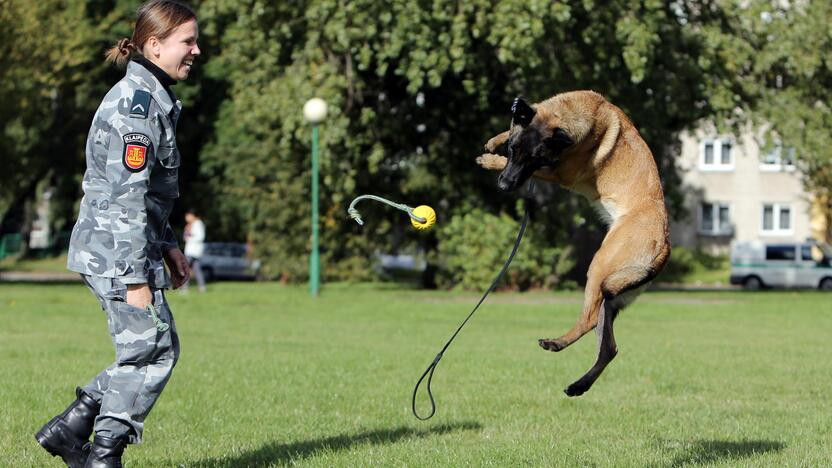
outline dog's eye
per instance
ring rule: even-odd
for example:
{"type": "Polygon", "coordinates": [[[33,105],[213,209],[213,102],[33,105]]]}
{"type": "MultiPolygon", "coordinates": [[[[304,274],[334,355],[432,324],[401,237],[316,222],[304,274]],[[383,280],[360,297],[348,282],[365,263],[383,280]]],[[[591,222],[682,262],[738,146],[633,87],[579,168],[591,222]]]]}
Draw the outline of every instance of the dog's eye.
{"type": "Polygon", "coordinates": [[[544,140],[544,144],[553,152],[557,154],[569,147],[573,145],[574,142],[564,130],[560,128],[556,128],[552,136],[544,140]]]}
{"type": "Polygon", "coordinates": [[[553,133],[552,138],[556,140],[556,141],[560,141],[564,143],[573,144],[571,137],[566,133],[566,131],[561,128],[556,128],[553,133]]]}

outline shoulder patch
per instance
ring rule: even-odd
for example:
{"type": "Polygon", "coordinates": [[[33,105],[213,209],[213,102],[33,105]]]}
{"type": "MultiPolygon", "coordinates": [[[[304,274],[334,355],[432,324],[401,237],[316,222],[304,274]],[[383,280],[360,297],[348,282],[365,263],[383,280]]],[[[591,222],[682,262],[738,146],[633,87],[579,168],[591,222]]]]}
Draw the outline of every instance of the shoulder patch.
{"type": "Polygon", "coordinates": [[[149,92],[142,90],[135,90],[131,103],[130,112],[130,117],[147,118],[150,106],[151,96],[149,92]]]}
{"type": "Polygon", "coordinates": [[[150,138],[146,135],[141,133],[130,133],[123,135],[124,149],[122,159],[123,165],[128,171],[136,173],[142,171],[146,166],[148,158],[153,151],[153,145],[150,138]]]}

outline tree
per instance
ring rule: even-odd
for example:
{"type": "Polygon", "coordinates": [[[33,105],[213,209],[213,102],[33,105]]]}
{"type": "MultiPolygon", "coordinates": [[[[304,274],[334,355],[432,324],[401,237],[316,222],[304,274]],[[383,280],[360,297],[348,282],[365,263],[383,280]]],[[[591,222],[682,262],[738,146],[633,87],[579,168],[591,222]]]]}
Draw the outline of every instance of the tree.
{"type": "Polygon", "coordinates": [[[771,129],[768,142],[769,146],[779,143],[787,147],[795,148],[806,189],[813,196],[825,219],[825,240],[829,241],[832,236],[832,117],[832,63],[829,52],[832,48],[832,37],[829,33],[829,25],[832,20],[832,4],[824,1],[812,0],[787,4],[776,2],[757,4],[747,10],[745,18],[749,28],[763,39],[751,72],[759,86],[759,95],[753,110],[758,123],[771,129]]]}
{"type": "MultiPolygon", "coordinates": [[[[366,278],[368,258],[378,251],[418,249],[437,252],[436,231],[416,235],[405,219],[381,206],[361,205],[368,223],[362,230],[346,218],[346,208],[355,195],[374,193],[414,205],[427,202],[437,208],[441,222],[475,207],[519,217],[516,198],[495,193],[493,179],[472,163],[489,137],[507,128],[511,99],[520,94],[536,102],[562,91],[590,88],[602,93],[631,117],[655,153],[672,216],[684,216],[673,157],[678,153],[678,133],[705,119],[739,125],[750,115],[772,120],[784,106],[802,123],[795,128],[773,122],[786,143],[799,147],[815,191],[829,190],[828,156],[806,148],[829,148],[822,134],[828,119],[828,66],[822,52],[830,39],[822,32],[830,8],[818,1],[786,10],[770,9],[767,3],[721,0],[615,0],[599,1],[501,0],[440,1],[324,0],[273,2],[262,0],[197,0],[203,53],[187,83],[175,87],[186,108],[177,136],[184,163],[180,171],[183,205],[203,210],[213,240],[251,240],[270,275],[299,280],[306,278],[309,243],[309,127],[300,114],[303,103],[314,95],[328,100],[331,112],[321,131],[322,233],[325,273],[330,278],[366,278]]],[[[24,204],[44,177],[56,188],[58,227],[67,227],[74,218],[84,164],[83,149],[89,122],[102,96],[124,73],[102,62],[101,53],[118,38],[129,35],[137,2],[130,0],[8,0],[0,4],[0,98],[5,105],[0,111],[0,158],[6,171],[0,172],[0,213],[5,231],[25,224],[24,204]]],[[[540,184],[532,229],[555,245],[576,247],[579,271],[584,270],[604,232],[587,203],[556,188],[540,184]]]]}
{"type": "MultiPolygon", "coordinates": [[[[217,199],[217,223],[236,226],[249,235],[272,274],[304,278],[308,248],[309,129],[299,112],[305,100],[316,95],[328,100],[332,112],[322,131],[322,240],[328,276],[340,277],[377,250],[393,249],[402,244],[433,249],[438,239],[418,237],[382,208],[366,207],[369,223],[360,231],[346,219],[345,210],[353,195],[374,193],[415,204],[425,202],[438,206],[440,219],[469,204],[514,214],[514,199],[494,193],[493,180],[472,164],[486,139],[508,126],[510,101],[518,94],[539,101],[561,91],[591,87],[624,109],[639,127],[657,157],[676,213],[681,205],[675,191],[672,151],[676,134],[707,116],[728,115],[748,98],[747,85],[733,67],[755,52],[746,42],[732,37],[732,11],[714,2],[612,1],[440,1],[318,0],[290,2],[207,0],[199,11],[205,34],[220,36],[219,55],[210,59],[208,77],[228,81],[228,100],[223,103],[212,140],[201,154],[203,169],[211,176],[217,199]]],[[[588,204],[550,188],[542,189],[537,225],[553,243],[570,244],[589,238],[600,239],[603,229],[591,220],[588,204]]]]}
{"type": "Polygon", "coordinates": [[[0,36],[3,46],[0,50],[0,99],[4,104],[0,109],[0,159],[3,169],[0,173],[0,218],[3,222],[3,229],[26,229],[25,202],[34,198],[34,191],[40,182],[47,180],[58,189],[55,197],[57,224],[64,225],[70,222],[79,190],[84,164],[84,145],[92,116],[101,98],[117,79],[119,73],[103,64],[103,50],[115,41],[114,33],[127,34],[129,25],[121,21],[132,2],[100,2],[80,0],[31,2],[19,0],[0,2],[0,36]]]}
{"type": "MultiPolygon", "coordinates": [[[[52,227],[60,231],[71,229],[76,214],[85,164],[85,142],[93,115],[108,89],[124,76],[124,70],[103,61],[104,52],[120,38],[131,36],[138,4],[135,0],[47,0],[40,2],[9,0],[0,3],[0,99],[4,104],[0,110],[0,161],[4,170],[0,172],[0,232],[27,230],[31,219],[30,201],[35,199],[38,183],[53,187],[52,208],[52,227]]],[[[191,83],[176,86],[176,91],[185,104],[185,116],[179,129],[180,148],[186,161],[180,172],[181,185],[190,189],[184,192],[172,222],[181,221],[182,206],[198,204],[206,195],[196,178],[199,166],[197,156],[205,139],[202,129],[209,128],[224,95],[221,83],[202,77],[202,69],[197,65],[192,74],[191,83]],[[208,97],[195,99],[203,93],[208,97]]]]}

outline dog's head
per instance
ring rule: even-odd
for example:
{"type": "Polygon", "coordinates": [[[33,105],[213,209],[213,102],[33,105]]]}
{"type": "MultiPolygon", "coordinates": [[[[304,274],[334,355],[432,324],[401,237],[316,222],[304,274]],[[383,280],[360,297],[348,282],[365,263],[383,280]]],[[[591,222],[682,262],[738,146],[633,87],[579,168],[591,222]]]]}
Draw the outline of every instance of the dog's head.
{"type": "Polygon", "coordinates": [[[521,185],[536,171],[544,167],[555,167],[562,153],[575,143],[566,131],[558,126],[556,119],[540,116],[534,108],[519,97],[514,100],[512,107],[512,122],[507,147],[508,163],[498,177],[498,188],[503,191],[512,191],[521,185]]]}

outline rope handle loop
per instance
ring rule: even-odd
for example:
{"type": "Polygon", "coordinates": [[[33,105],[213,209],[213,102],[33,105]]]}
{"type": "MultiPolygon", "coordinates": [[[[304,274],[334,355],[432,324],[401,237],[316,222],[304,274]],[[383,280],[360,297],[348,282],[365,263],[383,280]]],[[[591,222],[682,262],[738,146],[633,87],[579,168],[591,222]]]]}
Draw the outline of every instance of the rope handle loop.
{"type": "Polygon", "coordinates": [[[498,285],[514,258],[522,239],[529,219],[532,202],[531,194],[534,188],[534,181],[529,182],[527,197],[525,197],[525,213],[515,242],[511,252],[506,262],[490,286],[485,292],[473,309],[460,325],[422,375],[414,388],[412,399],[412,412],[415,417],[420,420],[425,421],[431,418],[436,412],[436,407],[434,397],[431,388],[431,384],[434,372],[445,352],[460,332],[487,297],[498,285]],[[416,407],[416,398],[418,390],[426,376],[428,376],[427,385],[426,386],[431,405],[431,411],[427,416],[423,417],[418,414],[416,407]]]}
{"type": "Polygon", "coordinates": [[[436,406],[431,387],[431,383],[434,372],[444,353],[440,352],[435,358],[431,365],[427,368],[420,378],[415,387],[413,392],[412,405],[412,411],[415,417],[421,421],[425,421],[431,418],[436,413],[436,406]],[[431,405],[430,413],[424,417],[419,415],[416,408],[416,397],[418,390],[426,376],[428,376],[427,386],[427,390],[431,405]]]}
{"type": "Polygon", "coordinates": [[[415,209],[405,204],[398,204],[381,197],[373,195],[361,195],[353,200],[347,211],[351,219],[355,220],[359,225],[363,225],[363,221],[355,206],[360,200],[366,199],[370,199],[381,202],[400,210],[404,211],[414,220],[419,223],[423,224],[427,222],[425,218],[417,216],[412,212],[415,209]]]}

